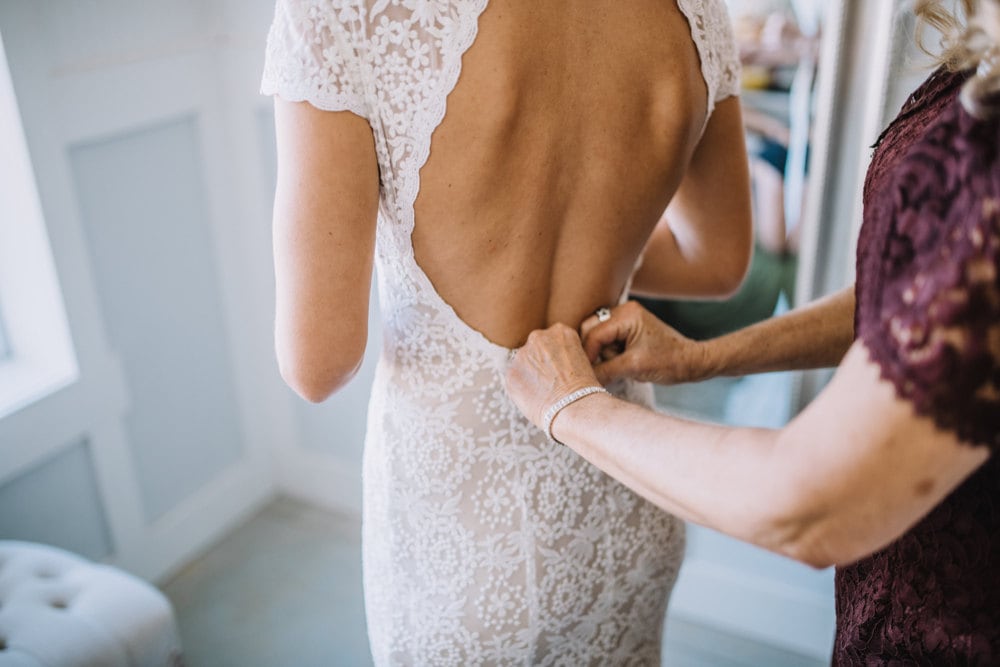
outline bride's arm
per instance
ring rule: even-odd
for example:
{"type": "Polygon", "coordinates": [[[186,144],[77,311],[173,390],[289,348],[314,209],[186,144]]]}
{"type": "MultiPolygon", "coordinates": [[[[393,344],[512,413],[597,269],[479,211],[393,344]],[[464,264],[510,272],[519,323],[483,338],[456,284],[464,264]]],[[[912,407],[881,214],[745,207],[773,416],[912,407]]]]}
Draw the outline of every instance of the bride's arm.
{"type": "Polygon", "coordinates": [[[275,98],[275,115],[278,155],[278,177],[273,220],[274,263],[276,286],[275,346],[282,378],[298,393],[309,401],[320,402],[349,381],[359,368],[366,345],[369,302],[378,201],[378,168],[372,133],[367,121],[351,113],[321,111],[306,103],[292,103],[275,98]]]}
{"type": "Polygon", "coordinates": [[[748,164],[739,98],[731,97],[718,104],[691,159],[679,188],[646,246],[642,264],[633,281],[632,292],[646,296],[714,298],[729,296],[739,288],[749,264],[753,242],[748,164]]]}
{"type": "MultiPolygon", "coordinates": [[[[667,416],[606,395],[595,394],[573,403],[558,413],[552,427],[554,436],[598,467],[653,502],[680,517],[818,567],[850,563],[890,543],[917,522],[990,457],[988,448],[963,445],[953,432],[938,428],[930,418],[915,415],[912,404],[897,397],[892,384],[880,378],[880,367],[871,361],[862,343],[856,343],[822,395],[783,430],[739,428],[698,423],[667,416]]],[[[532,334],[508,373],[508,391],[526,415],[539,425],[542,411],[565,392],[596,383],[574,332],[560,325],[532,334]]]]}

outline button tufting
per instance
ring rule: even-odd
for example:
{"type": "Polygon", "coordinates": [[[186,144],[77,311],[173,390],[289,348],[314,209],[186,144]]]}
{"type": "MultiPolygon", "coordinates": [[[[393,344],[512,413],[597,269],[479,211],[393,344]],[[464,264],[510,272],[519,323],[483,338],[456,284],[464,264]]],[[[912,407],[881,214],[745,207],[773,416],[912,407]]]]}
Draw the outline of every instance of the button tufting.
{"type": "Polygon", "coordinates": [[[79,664],[83,655],[89,656],[86,663],[97,665],[167,665],[170,651],[180,649],[173,613],[168,600],[157,590],[142,580],[109,566],[99,565],[66,551],[45,545],[0,539],[0,551],[5,567],[0,576],[0,667],[15,657],[27,665],[41,664],[29,656],[47,655],[46,665],[79,664]]]}

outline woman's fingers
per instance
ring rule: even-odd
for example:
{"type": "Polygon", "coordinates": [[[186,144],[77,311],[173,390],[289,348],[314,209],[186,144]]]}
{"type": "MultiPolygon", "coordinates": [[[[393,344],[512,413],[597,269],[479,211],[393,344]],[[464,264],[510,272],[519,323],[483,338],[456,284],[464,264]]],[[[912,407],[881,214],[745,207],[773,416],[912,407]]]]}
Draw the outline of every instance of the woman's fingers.
{"type": "Polygon", "coordinates": [[[595,316],[587,319],[581,327],[584,351],[593,366],[597,379],[603,384],[626,378],[663,384],[673,384],[698,380],[709,376],[709,363],[703,345],[686,337],[659,319],[636,302],[628,302],[612,310],[610,318],[601,323],[595,316]]]}
{"type": "MultiPolygon", "coordinates": [[[[596,314],[585,319],[580,326],[580,333],[581,339],[585,340],[589,334],[593,329],[601,324],[599,319],[596,314]]],[[[612,312],[612,318],[613,316],[613,310],[612,312]]]]}
{"type": "Polygon", "coordinates": [[[594,366],[594,372],[599,382],[605,385],[620,379],[635,376],[634,359],[632,355],[621,354],[613,357],[594,366]]]}
{"type": "Polygon", "coordinates": [[[656,381],[656,374],[653,360],[665,356],[669,351],[663,340],[663,330],[670,329],[636,302],[629,302],[615,309],[610,319],[590,329],[584,340],[585,349],[595,368],[598,379],[605,383],[624,378],[629,378],[644,381],[656,381]]]}
{"type": "Polygon", "coordinates": [[[638,338],[643,326],[643,317],[646,312],[640,305],[634,302],[628,302],[612,310],[610,319],[603,322],[595,323],[581,328],[584,347],[588,357],[594,364],[606,361],[624,352],[627,346],[633,345],[638,338]]]}
{"type": "Polygon", "coordinates": [[[581,327],[581,332],[584,349],[588,358],[595,364],[618,354],[623,350],[626,342],[633,338],[636,324],[635,320],[621,314],[620,310],[616,309],[609,320],[600,323],[596,323],[586,328],[581,327]]]}
{"type": "Polygon", "coordinates": [[[521,410],[534,424],[539,425],[541,417],[547,408],[564,396],[578,389],[598,384],[590,363],[583,351],[578,333],[564,325],[558,324],[548,329],[532,332],[524,346],[520,348],[512,360],[506,375],[508,393],[521,410]]]}
{"type": "Polygon", "coordinates": [[[612,309],[610,318],[602,322],[595,316],[586,319],[581,326],[582,339],[575,331],[561,324],[546,329],[533,332],[513,360],[507,375],[508,392],[525,415],[537,425],[547,407],[575,389],[625,378],[666,383],[687,382],[696,371],[691,353],[694,343],[663,323],[637,303],[630,302],[612,309]]]}

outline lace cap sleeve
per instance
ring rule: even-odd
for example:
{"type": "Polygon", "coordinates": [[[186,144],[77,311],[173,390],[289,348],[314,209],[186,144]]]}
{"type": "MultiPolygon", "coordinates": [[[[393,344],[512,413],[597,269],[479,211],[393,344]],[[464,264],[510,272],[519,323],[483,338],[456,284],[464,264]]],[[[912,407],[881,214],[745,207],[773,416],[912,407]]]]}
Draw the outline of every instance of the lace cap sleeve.
{"type": "Polygon", "coordinates": [[[954,431],[964,441],[987,445],[1000,452],[1000,158],[1000,125],[996,122],[977,122],[965,113],[956,101],[899,162],[885,192],[873,203],[874,215],[889,221],[882,248],[868,260],[865,283],[859,278],[858,333],[886,378],[894,384],[900,396],[911,401],[918,413],[932,417],[940,427],[954,431]]]}
{"type": "Polygon", "coordinates": [[[678,0],[678,7],[687,18],[693,39],[698,50],[703,74],[709,95],[707,112],[710,116],[716,105],[727,98],[740,95],[741,75],[741,67],[732,24],[726,4],[721,0],[678,0]]]}
{"type": "Polygon", "coordinates": [[[360,4],[351,0],[278,0],[267,43],[261,93],[267,95],[277,95],[289,101],[306,101],[318,108],[330,111],[349,111],[369,119],[361,57],[364,9],[360,4]]]}
{"type": "Polygon", "coordinates": [[[731,18],[724,6],[719,29],[722,35],[719,47],[719,73],[714,96],[714,103],[716,104],[730,97],[739,96],[741,91],[741,81],[742,67],[739,55],[739,51],[733,29],[731,18]]]}

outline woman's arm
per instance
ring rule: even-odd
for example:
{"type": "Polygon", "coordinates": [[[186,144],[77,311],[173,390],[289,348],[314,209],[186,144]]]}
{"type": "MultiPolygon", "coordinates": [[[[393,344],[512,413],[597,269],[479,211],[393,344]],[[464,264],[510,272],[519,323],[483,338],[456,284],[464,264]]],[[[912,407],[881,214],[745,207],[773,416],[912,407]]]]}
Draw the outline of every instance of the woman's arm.
{"type": "MultiPolygon", "coordinates": [[[[953,434],[938,429],[930,419],[916,416],[909,404],[897,398],[893,386],[883,380],[861,344],[855,344],[825,392],[786,428],[780,431],[707,425],[669,417],[605,395],[592,395],[566,407],[553,422],[553,434],[598,467],[663,508],[686,519],[817,567],[850,563],[890,543],[917,522],[990,457],[987,448],[962,445],[953,434]]],[[[596,383],[574,331],[559,325],[532,335],[516,357],[508,374],[508,391],[522,410],[538,425],[541,412],[559,398],[553,394],[596,383]]]]}
{"type": "Polygon", "coordinates": [[[662,218],[646,245],[643,261],[633,280],[633,291],[638,294],[659,297],[686,297],[715,298],[730,295],[738,289],[749,265],[753,239],[752,234],[748,164],[739,99],[732,96],[718,104],[693,155],[680,185],[662,218]]]}
{"type": "Polygon", "coordinates": [[[280,369],[284,380],[302,397],[318,403],[352,379],[362,360],[366,344],[369,301],[378,200],[378,170],[373,137],[368,122],[351,112],[323,112],[306,103],[291,103],[276,98],[275,113],[278,153],[278,179],[274,210],[273,231],[276,296],[275,346],[280,369]]]}
{"type": "Polygon", "coordinates": [[[585,348],[600,380],[605,383],[621,377],[666,384],[697,381],[717,376],[737,376],[755,373],[837,366],[846,353],[854,339],[854,286],[850,287],[784,314],[717,338],[699,342],[686,338],[633,301],[613,309],[611,320],[599,324],[596,317],[588,318],[581,327],[585,348]],[[605,350],[624,350],[616,356],[604,355],[605,350]]]}

